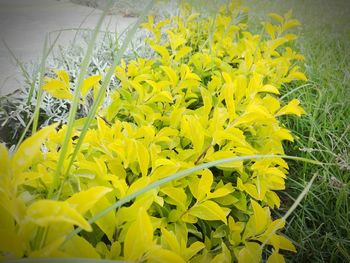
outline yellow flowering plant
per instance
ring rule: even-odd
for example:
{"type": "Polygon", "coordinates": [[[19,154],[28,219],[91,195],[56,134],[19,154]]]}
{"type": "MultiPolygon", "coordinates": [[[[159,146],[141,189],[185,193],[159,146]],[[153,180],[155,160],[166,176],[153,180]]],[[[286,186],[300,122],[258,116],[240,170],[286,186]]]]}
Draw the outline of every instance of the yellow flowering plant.
{"type": "MultiPolygon", "coordinates": [[[[285,189],[285,180],[288,173],[288,165],[284,158],[283,141],[294,141],[293,135],[281,122],[280,117],[287,114],[302,115],[304,111],[296,98],[286,102],[279,99],[283,84],[296,80],[306,80],[305,76],[295,65],[295,61],[304,59],[287,44],[297,38],[287,30],[300,24],[287,13],[284,17],[271,13],[272,21],[264,23],[264,34],[257,35],[250,32],[246,23],[246,10],[233,2],[223,7],[215,17],[194,13],[185,5],[180,16],[157,22],[151,16],[142,26],[153,34],[146,40],[154,52],[154,59],[138,58],[127,62],[123,61],[112,70],[121,83],[111,96],[111,103],[106,107],[102,107],[83,136],[81,127],[85,119],[75,121],[71,135],[67,140],[65,158],[58,162],[68,126],[51,125],[40,130],[24,141],[11,155],[4,145],[0,144],[0,258],[5,259],[29,257],[75,257],[144,262],[260,262],[263,258],[270,262],[284,262],[283,251],[296,251],[292,242],[277,231],[284,227],[285,219],[272,219],[271,210],[280,206],[280,199],[276,191],[285,189]]],[[[70,90],[68,73],[58,69],[56,78],[46,79],[42,88],[54,97],[72,100],[74,96],[70,90]]],[[[100,98],[102,76],[97,75],[86,78],[78,95],[85,96],[92,88],[95,100],[100,98]]]]}

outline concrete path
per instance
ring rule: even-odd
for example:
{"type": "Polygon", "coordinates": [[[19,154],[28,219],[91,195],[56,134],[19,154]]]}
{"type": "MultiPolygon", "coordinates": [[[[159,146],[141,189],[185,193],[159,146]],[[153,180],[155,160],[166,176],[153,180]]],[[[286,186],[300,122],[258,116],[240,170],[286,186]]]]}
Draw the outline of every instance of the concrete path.
{"type": "MultiPolygon", "coordinates": [[[[94,29],[102,11],[71,3],[67,0],[0,0],[0,38],[4,40],[21,62],[27,63],[39,61],[42,51],[46,32],[47,33],[62,29],[77,28],[84,22],[81,27],[94,29]]],[[[20,87],[23,80],[20,71],[11,57],[3,42],[4,41],[0,41],[0,95],[6,95],[20,87]]],[[[136,18],[124,17],[121,15],[108,15],[105,19],[102,29],[111,31],[122,30],[137,20],[136,18]]],[[[73,38],[76,31],[65,31],[59,37],[58,44],[64,45],[69,43],[73,38]]]]}

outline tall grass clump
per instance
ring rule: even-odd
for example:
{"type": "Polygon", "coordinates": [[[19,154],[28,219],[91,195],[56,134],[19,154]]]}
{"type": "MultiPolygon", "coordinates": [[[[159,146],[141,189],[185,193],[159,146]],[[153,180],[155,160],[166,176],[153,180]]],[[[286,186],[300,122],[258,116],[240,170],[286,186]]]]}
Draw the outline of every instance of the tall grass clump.
{"type": "Polygon", "coordinates": [[[65,69],[56,69],[54,76],[44,77],[45,59],[41,62],[40,75],[41,91],[37,93],[37,109],[27,127],[32,127],[32,134],[10,152],[4,145],[0,144],[0,199],[1,226],[0,255],[5,260],[31,261],[23,258],[67,258],[63,261],[94,259],[98,262],[105,260],[165,262],[261,262],[284,262],[284,256],[297,251],[294,243],[282,233],[286,220],[310,188],[313,178],[284,216],[273,216],[272,211],[284,205],[279,193],[284,189],[289,167],[287,160],[318,164],[315,160],[285,155],[283,141],[293,142],[297,137],[286,126],[285,116],[306,114],[299,100],[290,95],[281,96],[284,84],[308,80],[296,62],[305,60],[303,56],[294,51],[290,43],[298,37],[290,31],[300,23],[288,12],[283,16],[273,13],[270,20],[263,23],[262,34],[252,34],[247,24],[248,11],[234,1],[221,7],[213,16],[199,13],[186,3],[182,5],[180,14],[161,21],[151,16],[141,26],[151,34],[144,40],[152,51],[153,57],[137,57],[128,61],[123,60],[123,55],[143,18],[152,5],[152,0],[128,33],[111,64],[104,73],[87,75],[88,67],[104,12],[92,36],[77,76],[75,90],[70,89],[72,78],[65,69]],[[54,123],[37,131],[39,103],[43,92],[69,103],[69,114],[66,124],[54,123]],[[85,118],[77,118],[78,108],[86,103],[88,94],[94,99],[85,118]],[[109,95],[109,105],[102,104],[113,76],[118,79],[118,87],[109,95]]]}

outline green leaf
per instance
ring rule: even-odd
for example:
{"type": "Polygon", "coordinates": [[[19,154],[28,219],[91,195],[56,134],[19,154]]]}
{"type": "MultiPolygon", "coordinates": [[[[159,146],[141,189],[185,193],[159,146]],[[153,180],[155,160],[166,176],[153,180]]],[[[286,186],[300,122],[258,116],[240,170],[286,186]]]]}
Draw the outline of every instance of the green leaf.
{"type": "Polygon", "coordinates": [[[227,222],[226,217],[226,213],[218,204],[214,202],[209,200],[202,203],[194,206],[187,212],[191,215],[199,218],[205,220],[210,220],[208,221],[215,220],[220,220],[224,222],[226,224],[227,222]]]}

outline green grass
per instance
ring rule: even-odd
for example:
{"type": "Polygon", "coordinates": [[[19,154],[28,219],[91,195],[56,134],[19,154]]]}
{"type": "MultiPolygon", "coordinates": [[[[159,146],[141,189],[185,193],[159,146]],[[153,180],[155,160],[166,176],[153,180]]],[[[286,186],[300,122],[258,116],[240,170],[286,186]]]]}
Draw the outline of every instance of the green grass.
{"type": "MultiPolygon", "coordinates": [[[[291,216],[285,234],[294,240],[298,250],[297,254],[289,257],[290,262],[350,262],[350,92],[350,17],[350,4],[343,0],[331,1],[297,1],[284,2],[280,1],[246,1],[257,18],[263,17],[270,12],[282,13],[292,8],[295,17],[302,21],[302,27],[296,44],[299,50],[305,57],[305,70],[309,79],[309,85],[294,91],[292,96],[300,98],[303,106],[308,114],[300,118],[290,118],[286,120],[287,126],[299,137],[296,142],[286,146],[286,153],[291,155],[317,159],[322,162],[332,164],[321,167],[305,163],[292,163],[286,191],[281,192],[282,200],[282,207],[278,213],[284,214],[315,173],[317,178],[306,198],[291,216]]],[[[295,89],[300,85],[287,86],[284,94],[295,89]]]]}

